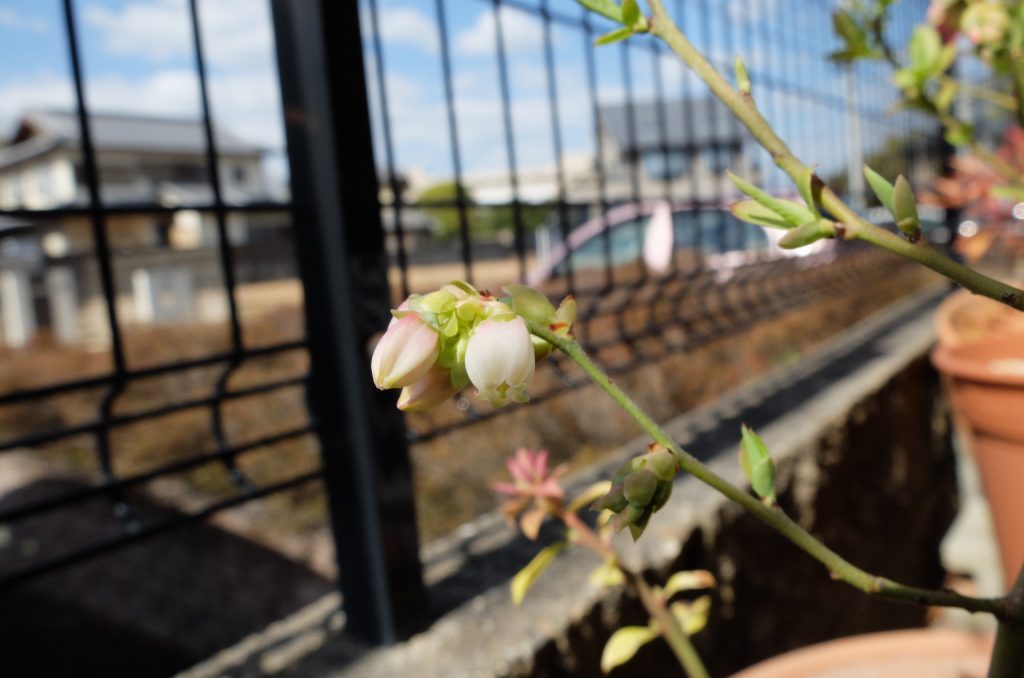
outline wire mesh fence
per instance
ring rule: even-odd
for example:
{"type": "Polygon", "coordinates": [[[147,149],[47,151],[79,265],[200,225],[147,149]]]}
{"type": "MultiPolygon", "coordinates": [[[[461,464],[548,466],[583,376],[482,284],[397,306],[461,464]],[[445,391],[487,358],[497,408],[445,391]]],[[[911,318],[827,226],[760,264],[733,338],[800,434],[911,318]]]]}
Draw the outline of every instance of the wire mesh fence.
{"type": "MultiPolygon", "coordinates": [[[[508,0],[489,2],[444,0],[411,4],[399,12],[374,0],[367,0],[364,20],[379,166],[387,189],[382,194],[395,301],[458,276],[488,289],[516,279],[540,286],[555,299],[572,293],[580,305],[579,337],[597,352],[621,345],[631,357],[615,366],[625,371],[651,357],[637,345],[648,338],[677,351],[693,348],[759,318],[829,295],[832,291],[799,282],[809,269],[857,270],[863,286],[888,274],[885,266],[855,265],[872,257],[851,247],[826,247],[810,256],[786,259],[763,232],[733,219],[727,207],[739,194],[725,174],[729,170],[782,194],[796,194],[782,173],[722,104],[657,41],[644,35],[618,44],[595,48],[595,39],[614,27],[571,2],[508,0]],[[416,43],[397,39],[397,25],[415,16],[424,32],[416,43]],[[657,231],[657,212],[670,214],[671,227],[657,231]],[[403,77],[414,52],[416,86],[403,77]]],[[[819,163],[818,172],[863,207],[867,199],[859,168],[866,161],[925,184],[942,169],[946,151],[934,122],[910,112],[892,113],[896,97],[883,68],[874,65],[838,66],[826,58],[835,47],[830,27],[834,4],[799,0],[710,2],[676,2],[673,7],[683,29],[722,72],[731,73],[736,54],[748,63],[758,105],[800,157],[819,163]]],[[[470,398],[461,398],[462,419],[443,417],[414,429],[414,440],[425,440],[507,411],[481,412],[470,398]]],[[[924,7],[904,2],[892,27],[896,37],[908,34],[924,7]]]]}

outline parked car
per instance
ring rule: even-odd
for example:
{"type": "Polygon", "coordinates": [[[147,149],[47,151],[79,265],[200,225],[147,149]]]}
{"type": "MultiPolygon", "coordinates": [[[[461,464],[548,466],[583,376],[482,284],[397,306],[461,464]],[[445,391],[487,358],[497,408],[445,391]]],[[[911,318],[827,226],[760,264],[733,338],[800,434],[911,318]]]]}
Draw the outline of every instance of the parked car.
{"type": "Polygon", "coordinates": [[[689,251],[700,257],[705,267],[718,272],[724,272],[758,259],[803,256],[831,249],[831,243],[822,241],[798,250],[782,250],[775,245],[785,232],[765,229],[737,220],[726,207],[702,207],[658,201],[622,205],[611,209],[603,216],[593,217],[571,231],[566,239],[549,246],[539,245],[537,262],[528,275],[529,284],[538,285],[551,278],[566,275],[570,266],[574,273],[603,268],[607,265],[617,267],[642,261],[648,270],[662,274],[670,269],[673,256],[681,251],[689,251]]]}

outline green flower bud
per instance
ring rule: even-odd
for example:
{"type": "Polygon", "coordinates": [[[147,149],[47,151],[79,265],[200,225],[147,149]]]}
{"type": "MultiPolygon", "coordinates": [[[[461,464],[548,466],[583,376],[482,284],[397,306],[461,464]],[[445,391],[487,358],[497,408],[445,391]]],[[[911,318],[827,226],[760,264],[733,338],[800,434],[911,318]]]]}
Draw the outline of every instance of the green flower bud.
{"type": "Polygon", "coordinates": [[[625,462],[613,475],[612,482],[620,484],[623,483],[627,475],[643,466],[642,457],[634,457],[625,462]]]}
{"type": "Polygon", "coordinates": [[[623,484],[625,498],[632,506],[645,507],[649,505],[658,487],[658,479],[652,471],[646,468],[642,468],[629,474],[623,484]]]}
{"type": "Polygon", "coordinates": [[[630,533],[634,541],[637,541],[642,535],[646,527],[653,512],[649,506],[641,516],[632,523],[629,526],[630,533]]]}
{"type": "Polygon", "coordinates": [[[646,457],[646,465],[660,481],[670,481],[674,479],[678,466],[675,456],[668,450],[660,446],[654,446],[646,457]]]}
{"type": "Polygon", "coordinates": [[[600,498],[592,504],[591,509],[595,511],[609,510],[615,513],[619,513],[629,505],[625,498],[622,483],[617,483],[612,485],[607,494],[600,498]]]}
{"type": "Polygon", "coordinates": [[[616,515],[612,522],[613,529],[617,532],[622,530],[623,528],[643,519],[648,512],[647,508],[629,505],[626,508],[616,515]]]}
{"type": "Polygon", "coordinates": [[[652,499],[651,507],[655,511],[659,510],[666,504],[672,493],[673,483],[670,481],[663,481],[658,484],[657,489],[652,499]]]}

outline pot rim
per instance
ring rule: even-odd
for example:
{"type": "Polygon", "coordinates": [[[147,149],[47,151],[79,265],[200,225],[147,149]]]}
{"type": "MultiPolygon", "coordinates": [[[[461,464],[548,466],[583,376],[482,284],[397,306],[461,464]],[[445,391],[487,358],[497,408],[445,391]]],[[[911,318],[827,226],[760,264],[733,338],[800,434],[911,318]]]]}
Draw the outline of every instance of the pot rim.
{"type": "Polygon", "coordinates": [[[852,635],[799,648],[763,661],[739,672],[733,678],[775,678],[794,675],[805,676],[826,668],[837,668],[847,663],[867,657],[882,661],[915,652],[939,658],[945,658],[978,654],[988,655],[994,642],[994,635],[963,630],[929,627],[930,628],[907,629],[852,635]]]}
{"type": "MultiPolygon", "coordinates": [[[[1024,387],[1024,374],[1016,373],[1005,373],[993,372],[990,366],[992,358],[980,359],[970,354],[970,345],[953,348],[947,346],[939,345],[931,352],[931,361],[938,370],[948,375],[958,378],[987,384],[1024,387]]],[[[1016,339],[1022,343],[1021,359],[1024,359],[1024,335],[1017,335],[1016,339]]],[[[980,346],[986,342],[978,342],[975,346],[980,346]]]]}

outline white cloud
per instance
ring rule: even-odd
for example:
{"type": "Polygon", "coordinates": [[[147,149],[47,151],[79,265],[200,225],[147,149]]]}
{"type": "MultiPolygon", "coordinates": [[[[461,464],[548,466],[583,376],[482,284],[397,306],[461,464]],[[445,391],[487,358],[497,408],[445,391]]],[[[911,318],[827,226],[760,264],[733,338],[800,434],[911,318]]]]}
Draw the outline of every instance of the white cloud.
{"type": "MultiPolygon", "coordinates": [[[[118,112],[181,117],[197,117],[199,109],[198,86],[195,73],[189,69],[163,69],[139,79],[116,76],[95,77],[87,83],[86,96],[90,110],[98,112],[118,112]]],[[[281,148],[284,143],[279,117],[279,101],[276,83],[259,76],[231,75],[221,78],[215,78],[211,84],[214,113],[218,123],[234,133],[267,148],[281,148]]],[[[23,78],[0,85],[0,130],[7,132],[15,125],[18,116],[31,109],[47,108],[70,109],[75,105],[70,81],[61,76],[51,75],[42,77],[23,78]]]]}
{"type": "MultiPolygon", "coordinates": [[[[451,154],[444,100],[422,83],[399,73],[391,72],[386,79],[391,107],[391,126],[399,168],[404,172],[419,168],[440,179],[450,175],[449,161],[451,154]]],[[[493,84],[490,88],[466,86],[470,83],[480,83],[481,79],[464,76],[456,84],[456,114],[463,169],[467,174],[481,172],[500,174],[507,166],[507,160],[501,103],[493,84]]],[[[535,87],[518,89],[512,103],[512,116],[518,168],[523,171],[550,165],[554,159],[550,112],[545,81],[537,81],[535,87]]],[[[590,102],[586,82],[574,68],[561,68],[558,72],[560,122],[565,152],[593,151],[590,102]]],[[[514,82],[519,78],[514,67],[510,75],[514,82]]]]}
{"type": "MultiPolygon", "coordinates": [[[[435,21],[416,8],[404,6],[382,8],[378,13],[379,36],[382,42],[415,47],[431,55],[437,54],[440,50],[438,28],[435,21]]],[[[362,14],[362,27],[364,38],[372,35],[372,23],[368,8],[362,14]]]]}
{"type": "MultiPolygon", "coordinates": [[[[537,18],[503,4],[500,9],[500,17],[503,41],[506,51],[510,53],[541,50],[543,36],[541,21],[537,18]]],[[[496,26],[494,22],[495,14],[493,10],[487,9],[480,14],[474,24],[455,35],[455,48],[461,54],[468,56],[495,55],[496,26]]]]}
{"type": "Polygon", "coordinates": [[[0,26],[17,30],[27,31],[32,33],[41,34],[47,32],[48,27],[44,19],[38,16],[24,14],[10,7],[0,7],[0,26]]]}
{"type": "MultiPolygon", "coordinates": [[[[111,75],[96,75],[87,82],[88,103],[97,110],[112,110],[152,114],[196,116],[199,110],[197,77],[191,66],[193,48],[190,19],[186,0],[133,0],[116,10],[95,5],[89,6],[84,13],[85,22],[98,33],[98,41],[102,49],[123,59],[140,59],[160,66],[144,76],[127,78],[111,75]]],[[[211,106],[216,123],[237,134],[268,149],[281,149],[284,145],[271,18],[266,0],[215,0],[199,3],[199,22],[208,69],[211,106]]]]}
{"type": "MultiPolygon", "coordinates": [[[[185,0],[136,0],[117,10],[95,5],[88,6],[84,14],[85,23],[100,32],[100,42],[104,49],[113,54],[159,62],[191,56],[193,52],[190,18],[185,0]]],[[[201,3],[199,16],[204,50],[211,64],[220,67],[238,67],[251,68],[254,62],[261,65],[272,59],[273,34],[265,2],[254,0],[236,0],[230,3],[221,1],[201,3]]]]}
{"type": "Polygon", "coordinates": [[[0,84],[0,138],[11,134],[19,116],[30,109],[51,108],[67,109],[71,107],[74,99],[71,84],[67,78],[53,74],[49,75],[26,76],[0,84]]]}
{"type": "Polygon", "coordinates": [[[100,42],[106,51],[118,55],[144,58],[156,61],[164,61],[188,54],[191,48],[190,33],[186,4],[181,0],[156,0],[152,2],[133,2],[118,10],[90,4],[84,12],[85,23],[100,32],[100,42]]]}
{"type": "Polygon", "coordinates": [[[726,7],[728,15],[732,21],[754,24],[769,21],[778,13],[780,4],[779,0],[761,0],[757,1],[747,0],[728,0],[726,7]]]}

